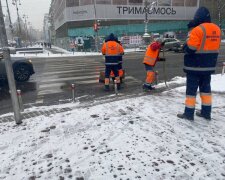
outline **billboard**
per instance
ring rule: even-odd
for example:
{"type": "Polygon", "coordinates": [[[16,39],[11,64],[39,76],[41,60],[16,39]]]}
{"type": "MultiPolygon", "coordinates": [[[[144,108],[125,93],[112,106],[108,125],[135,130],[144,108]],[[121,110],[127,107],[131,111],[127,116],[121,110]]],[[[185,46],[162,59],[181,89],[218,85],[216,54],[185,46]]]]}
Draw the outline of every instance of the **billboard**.
{"type": "Polygon", "coordinates": [[[187,20],[192,19],[195,12],[199,5],[199,0],[158,0],[156,4],[155,1],[151,0],[153,3],[147,6],[143,4],[139,5],[124,5],[102,4],[93,4],[81,6],[66,7],[62,13],[55,22],[56,29],[63,25],[64,23],[69,22],[76,22],[88,20],[96,20],[94,19],[103,20],[144,20],[147,13],[148,19],[155,20],[187,20]]]}

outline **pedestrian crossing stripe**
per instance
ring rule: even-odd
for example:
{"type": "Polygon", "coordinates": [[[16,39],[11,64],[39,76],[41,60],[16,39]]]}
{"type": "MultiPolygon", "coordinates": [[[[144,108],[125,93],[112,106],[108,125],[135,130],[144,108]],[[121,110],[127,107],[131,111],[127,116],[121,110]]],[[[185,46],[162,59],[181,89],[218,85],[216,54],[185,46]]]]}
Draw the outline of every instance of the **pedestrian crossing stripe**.
{"type": "MultiPolygon", "coordinates": [[[[52,71],[43,73],[43,75],[46,75],[44,76],[49,75],[54,75],[68,73],[78,72],[82,72],[85,71],[82,69],[77,69],[79,70],[76,69],[74,70],[60,71],[56,72],[52,71]]],[[[98,67],[98,70],[103,71],[104,71],[104,67],[98,67]]],[[[86,71],[93,71],[93,68],[89,69],[84,68],[86,69],[84,70],[86,71]]]]}
{"type": "MultiPolygon", "coordinates": [[[[99,85],[99,74],[100,72],[105,70],[105,66],[102,63],[94,61],[87,61],[79,60],[73,63],[71,62],[73,61],[64,61],[60,60],[62,61],[53,62],[53,61],[45,66],[42,74],[36,76],[39,80],[40,78],[38,89],[38,95],[39,102],[41,102],[45,94],[46,95],[53,94],[62,93],[69,90],[70,84],[74,83],[76,87],[76,85],[95,85],[93,84],[99,85]],[[69,88],[64,88],[67,87],[69,88]]],[[[141,81],[131,76],[126,76],[125,80],[124,81],[125,85],[130,85],[134,84],[141,83],[141,81]]]]}

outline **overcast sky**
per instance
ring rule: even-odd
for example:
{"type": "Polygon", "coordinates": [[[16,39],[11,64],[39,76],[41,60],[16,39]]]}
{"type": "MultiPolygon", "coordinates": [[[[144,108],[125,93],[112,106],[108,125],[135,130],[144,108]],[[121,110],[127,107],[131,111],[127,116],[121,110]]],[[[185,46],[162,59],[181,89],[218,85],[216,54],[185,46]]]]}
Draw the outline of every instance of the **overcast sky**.
{"type": "MultiPolygon", "coordinates": [[[[19,7],[19,13],[21,17],[24,13],[25,14],[28,16],[28,22],[31,22],[32,26],[36,29],[38,29],[42,30],[43,28],[43,24],[44,14],[49,12],[49,11],[51,0],[17,0],[18,2],[20,1],[21,3],[21,5],[19,7]]],[[[12,5],[12,0],[8,0],[12,21],[15,22],[17,17],[16,11],[16,7],[12,5]]],[[[1,0],[5,14],[6,14],[6,0],[1,0]]]]}

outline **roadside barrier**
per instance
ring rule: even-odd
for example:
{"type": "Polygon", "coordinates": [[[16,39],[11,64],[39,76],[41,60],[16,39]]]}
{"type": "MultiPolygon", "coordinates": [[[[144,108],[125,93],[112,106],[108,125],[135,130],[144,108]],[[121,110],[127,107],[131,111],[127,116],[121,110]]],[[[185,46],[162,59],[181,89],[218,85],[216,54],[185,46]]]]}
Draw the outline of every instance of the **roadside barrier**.
{"type": "Polygon", "coordinates": [[[118,81],[114,80],[114,86],[115,94],[118,95],[118,89],[117,82],[118,81]]]}
{"type": "Polygon", "coordinates": [[[24,110],[23,102],[22,101],[21,90],[17,90],[17,95],[19,103],[19,108],[22,113],[24,110]]]}
{"type": "Polygon", "coordinates": [[[75,84],[71,84],[72,96],[72,101],[75,102],[75,84]]]}
{"type": "Polygon", "coordinates": [[[223,66],[221,75],[224,75],[225,69],[225,62],[223,62],[223,66]]]}

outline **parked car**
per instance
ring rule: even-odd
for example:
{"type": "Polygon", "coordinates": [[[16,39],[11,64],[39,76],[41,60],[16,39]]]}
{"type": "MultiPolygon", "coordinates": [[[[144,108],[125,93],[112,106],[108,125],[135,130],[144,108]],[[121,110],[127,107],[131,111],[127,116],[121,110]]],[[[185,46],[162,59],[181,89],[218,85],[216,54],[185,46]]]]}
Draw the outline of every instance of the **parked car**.
{"type": "Polygon", "coordinates": [[[165,43],[164,49],[166,50],[170,50],[168,51],[173,50],[173,48],[180,47],[181,45],[181,43],[178,39],[174,38],[164,38],[163,40],[165,43]]]}
{"type": "Polygon", "coordinates": [[[184,43],[181,43],[180,46],[176,46],[172,48],[172,52],[173,51],[177,53],[184,53],[183,47],[184,45],[184,43]]]}
{"type": "MultiPolygon", "coordinates": [[[[21,57],[11,57],[12,64],[15,80],[19,82],[24,82],[29,80],[31,75],[35,73],[34,70],[33,65],[31,60],[21,57]]],[[[0,54],[0,80],[6,80],[7,78],[7,76],[5,66],[5,61],[2,54],[0,54]]]]}

